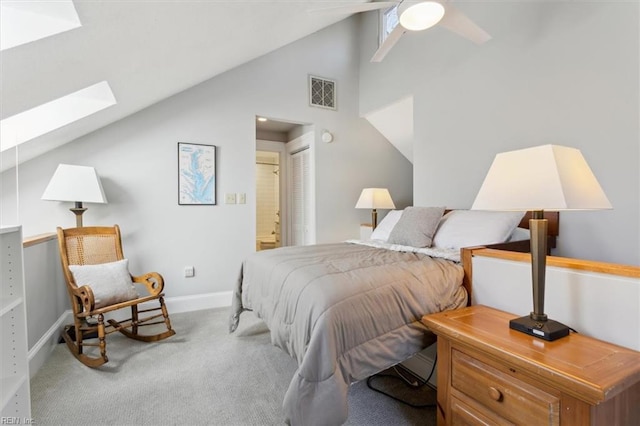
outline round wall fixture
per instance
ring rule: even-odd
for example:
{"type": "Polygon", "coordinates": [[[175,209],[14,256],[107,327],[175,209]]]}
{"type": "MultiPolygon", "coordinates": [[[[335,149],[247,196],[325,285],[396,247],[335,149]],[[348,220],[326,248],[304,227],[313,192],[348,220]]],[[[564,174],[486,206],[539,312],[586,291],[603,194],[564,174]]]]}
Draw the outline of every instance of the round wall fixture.
{"type": "Polygon", "coordinates": [[[333,135],[328,131],[323,129],[321,137],[323,142],[328,143],[332,142],[333,140],[333,135]]]}

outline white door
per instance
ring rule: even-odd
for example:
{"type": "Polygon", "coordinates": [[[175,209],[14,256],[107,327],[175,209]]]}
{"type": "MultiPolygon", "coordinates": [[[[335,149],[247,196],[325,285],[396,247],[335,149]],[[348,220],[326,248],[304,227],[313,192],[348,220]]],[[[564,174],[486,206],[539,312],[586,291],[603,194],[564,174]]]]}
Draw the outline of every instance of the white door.
{"type": "Polygon", "coordinates": [[[307,245],[315,243],[315,198],[313,172],[313,149],[312,145],[313,133],[309,133],[287,144],[289,178],[288,182],[289,204],[289,245],[307,245]]]}
{"type": "Polygon", "coordinates": [[[309,171],[309,148],[290,154],[291,167],[290,169],[292,178],[291,185],[291,245],[305,245],[309,244],[307,236],[309,234],[308,229],[309,216],[308,213],[310,204],[309,171]]]}

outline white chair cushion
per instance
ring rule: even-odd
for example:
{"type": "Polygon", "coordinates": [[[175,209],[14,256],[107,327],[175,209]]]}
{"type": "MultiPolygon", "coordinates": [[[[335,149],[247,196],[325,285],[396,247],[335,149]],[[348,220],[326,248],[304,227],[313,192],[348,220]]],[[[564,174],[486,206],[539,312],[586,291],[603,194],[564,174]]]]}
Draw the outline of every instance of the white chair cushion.
{"type": "Polygon", "coordinates": [[[75,282],[78,287],[85,285],[89,286],[93,291],[95,302],[95,309],[138,298],[139,295],[133,284],[128,268],[128,258],[115,262],[92,265],[69,265],[69,269],[73,276],[75,282]]]}

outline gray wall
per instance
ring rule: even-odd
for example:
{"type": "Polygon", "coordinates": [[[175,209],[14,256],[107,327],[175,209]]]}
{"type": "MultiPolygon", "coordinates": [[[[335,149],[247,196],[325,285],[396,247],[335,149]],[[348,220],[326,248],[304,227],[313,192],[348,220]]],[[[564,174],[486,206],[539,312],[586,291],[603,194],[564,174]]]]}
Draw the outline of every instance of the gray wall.
{"type": "Polygon", "coordinates": [[[330,242],[359,237],[359,223],[368,220],[370,212],[354,209],[361,188],[369,186],[387,186],[399,206],[412,204],[412,165],[358,114],[359,87],[358,83],[359,39],[357,20],[347,20],[235,69],[40,157],[21,164],[18,169],[18,218],[13,217],[15,194],[15,169],[2,174],[3,223],[11,223],[12,218],[22,224],[25,236],[54,231],[56,226],[75,227],[69,204],[39,200],[58,163],[66,163],[95,166],[101,176],[109,204],[90,204],[84,218],[85,225],[119,223],[123,232],[125,256],[129,257],[132,274],[155,270],[165,275],[167,296],[188,296],[231,290],[237,278],[242,260],[255,249],[255,115],[262,115],[291,121],[315,124],[317,131],[316,159],[317,242],[330,242]],[[177,206],[177,141],[217,145],[218,206],[177,206]],[[308,106],[308,73],[337,80],[338,111],[331,111],[308,106]],[[225,192],[246,192],[246,205],[224,205],[225,192]],[[327,129],[335,135],[334,143],[326,144],[319,141],[320,129],[327,129]],[[185,265],[195,266],[196,277],[186,279],[182,276],[185,265]]]}
{"type": "Polygon", "coordinates": [[[495,155],[499,152],[550,143],[575,147],[581,150],[614,207],[610,211],[561,213],[559,246],[556,255],[638,265],[640,261],[639,8],[638,2],[458,2],[457,6],[492,35],[493,39],[480,47],[441,28],[415,33],[407,33],[379,65],[368,62],[377,46],[377,13],[367,14],[362,18],[360,101],[361,114],[378,109],[408,94],[414,95],[415,132],[414,149],[414,201],[416,205],[444,205],[454,208],[469,208],[495,155]]]}

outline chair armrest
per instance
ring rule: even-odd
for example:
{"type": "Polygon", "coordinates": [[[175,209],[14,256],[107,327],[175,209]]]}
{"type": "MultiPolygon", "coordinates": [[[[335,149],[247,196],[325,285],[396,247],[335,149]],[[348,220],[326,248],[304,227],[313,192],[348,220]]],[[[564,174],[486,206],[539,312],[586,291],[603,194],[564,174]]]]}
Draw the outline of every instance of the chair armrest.
{"type": "Polygon", "coordinates": [[[133,283],[137,283],[144,284],[151,295],[157,295],[162,293],[164,286],[164,282],[163,278],[159,273],[155,272],[151,272],[140,276],[132,276],[133,283]]]}
{"type": "Polygon", "coordinates": [[[74,296],[78,298],[83,307],[83,312],[78,316],[82,316],[89,313],[93,311],[95,307],[95,298],[92,290],[87,284],[82,286],[71,289],[74,295],[74,296]]]}

